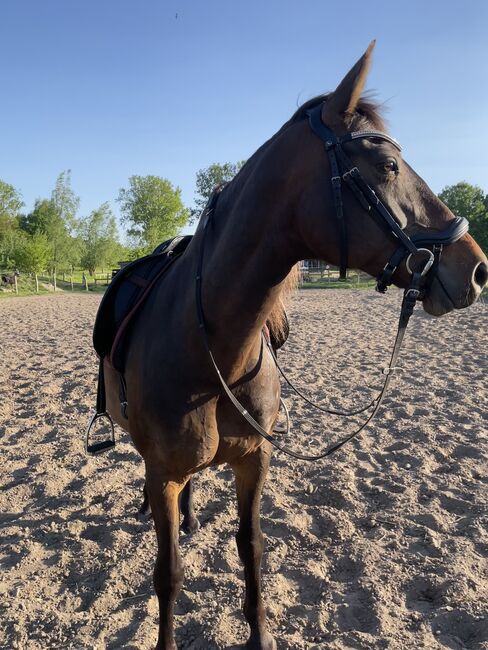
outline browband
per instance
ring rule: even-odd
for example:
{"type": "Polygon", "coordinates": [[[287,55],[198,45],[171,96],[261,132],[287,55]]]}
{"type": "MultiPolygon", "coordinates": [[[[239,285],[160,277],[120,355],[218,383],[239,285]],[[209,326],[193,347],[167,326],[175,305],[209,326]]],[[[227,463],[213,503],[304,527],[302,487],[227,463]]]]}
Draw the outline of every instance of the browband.
{"type": "Polygon", "coordinates": [[[322,122],[321,115],[321,107],[317,106],[315,109],[311,109],[307,112],[313,131],[324,141],[327,148],[334,145],[346,143],[356,139],[369,138],[378,138],[390,142],[400,152],[402,147],[396,139],[385,133],[378,131],[371,130],[359,131],[348,133],[342,136],[337,136],[322,122]]]}

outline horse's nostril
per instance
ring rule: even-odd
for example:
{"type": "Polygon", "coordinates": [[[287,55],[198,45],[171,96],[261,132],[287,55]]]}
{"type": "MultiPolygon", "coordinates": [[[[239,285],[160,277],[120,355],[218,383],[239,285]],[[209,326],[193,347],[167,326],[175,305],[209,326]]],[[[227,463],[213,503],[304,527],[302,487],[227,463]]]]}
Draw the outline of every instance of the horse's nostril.
{"type": "Polygon", "coordinates": [[[474,274],[474,282],[482,288],[487,284],[488,278],[488,265],[484,262],[480,262],[476,268],[474,274]]]}

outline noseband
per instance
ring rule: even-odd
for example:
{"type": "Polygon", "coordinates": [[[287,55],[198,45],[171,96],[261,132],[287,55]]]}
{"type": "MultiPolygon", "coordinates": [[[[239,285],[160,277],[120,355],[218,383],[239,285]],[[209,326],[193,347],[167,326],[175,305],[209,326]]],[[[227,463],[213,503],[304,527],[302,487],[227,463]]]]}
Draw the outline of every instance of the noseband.
{"type": "Polygon", "coordinates": [[[332,130],[321,121],[322,104],[307,111],[310,126],[313,131],[324,143],[330,164],[332,191],[340,238],[340,278],[345,280],[348,264],[347,226],[342,197],[342,182],[346,183],[365,210],[373,216],[381,227],[398,240],[398,247],[377,278],[377,290],[383,293],[392,282],[393,275],[402,261],[406,258],[406,267],[410,275],[414,276],[414,262],[417,257],[421,269],[422,285],[424,290],[432,281],[437,269],[443,247],[455,242],[468,232],[469,224],[464,217],[455,217],[442,232],[418,232],[410,237],[402,229],[389,210],[381,201],[371,186],[364,179],[357,168],[344,152],[343,145],[357,139],[374,138],[389,142],[400,152],[402,147],[394,138],[382,132],[370,130],[350,132],[340,137],[336,136],[332,130]]]}

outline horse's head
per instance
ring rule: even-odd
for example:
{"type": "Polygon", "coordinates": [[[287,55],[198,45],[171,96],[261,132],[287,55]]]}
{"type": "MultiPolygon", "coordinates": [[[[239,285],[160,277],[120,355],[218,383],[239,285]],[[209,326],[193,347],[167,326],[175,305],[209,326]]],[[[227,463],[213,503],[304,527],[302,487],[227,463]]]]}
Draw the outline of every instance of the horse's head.
{"type": "MultiPolygon", "coordinates": [[[[399,239],[374,207],[376,195],[397,224],[420,248],[437,251],[435,264],[427,279],[423,305],[427,312],[437,315],[468,306],[478,298],[488,279],[487,259],[477,244],[450,211],[401,156],[399,145],[385,133],[385,127],[375,104],[361,98],[374,44],[374,42],[346,76],[333,93],[309,102],[299,109],[289,124],[297,127],[286,131],[294,134],[295,147],[307,147],[307,152],[294,169],[302,177],[304,190],[298,204],[298,219],[307,254],[341,264],[340,220],[337,215],[342,206],[348,231],[341,240],[347,243],[348,266],[359,268],[377,278],[399,247],[399,239]],[[340,186],[335,195],[330,180],[334,176],[341,177],[340,186]],[[344,173],[356,167],[359,177],[355,183],[344,173]],[[340,146],[327,147],[335,136],[340,146]],[[312,132],[313,118],[310,113],[314,113],[316,132],[312,132]],[[335,154],[325,153],[324,145],[335,154]],[[436,237],[443,245],[435,246],[436,237]],[[309,113],[310,126],[304,114],[309,113]],[[334,155],[338,165],[334,171],[334,155]],[[324,230],[324,218],[328,225],[324,230]]],[[[397,257],[397,267],[391,275],[391,282],[404,288],[410,283],[407,262],[409,252],[406,247],[397,257]]],[[[410,266],[425,264],[429,253],[425,252],[411,257],[410,266]]]]}

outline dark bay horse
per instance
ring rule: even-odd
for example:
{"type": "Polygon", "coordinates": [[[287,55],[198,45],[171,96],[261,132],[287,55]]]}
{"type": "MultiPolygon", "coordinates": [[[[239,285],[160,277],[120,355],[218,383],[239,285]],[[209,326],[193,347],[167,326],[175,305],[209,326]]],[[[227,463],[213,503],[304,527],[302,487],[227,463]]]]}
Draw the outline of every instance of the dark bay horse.
{"type": "Polygon", "coordinates": [[[1,281],[3,285],[13,287],[15,284],[15,278],[20,276],[19,270],[15,270],[13,274],[2,274],[1,277],[1,281]]]}
{"type": "MultiPolygon", "coordinates": [[[[184,576],[179,550],[179,496],[193,474],[209,466],[228,462],[235,475],[240,524],[237,534],[238,553],[244,565],[246,594],[243,611],[251,629],[246,649],[274,650],[277,644],[267,629],[265,609],[261,594],[261,561],[264,543],[260,527],[260,498],[270,462],[271,448],[238,413],[223,392],[202,341],[198,323],[195,296],[195,281],[204,234],[206,239],[201,290],[209,343],[222,375],[235,394],[263,428],[270,432],[278,415],[280,388],[277,371],[268,348],[262,346],[261,332],[267,319],[280,313],[282,292],[290,272],[299,260],[318,258],[339,266],[341,242],[337,226],[329,163],[323,143],[309,127],[306,110],[320,105],[320,119],[339,136],[354,132],[386,130],[377,107],[361,97],[372,53],[373,43],[334,91],[305,103],[289,121],[251,157],[233,181],[221,193],[208,230],[200,224],[190,245],[147,300],[135,324],[126,364],[128,420],[120,418],[118,376],[106,360],[105,369],[108,409],[116,421],[128,431],[145,464],[147,489],[159,544],[153,581],[160,606],[158,650],[174,650],[173,609],[184,576]]],[[[429,231],[442,233],[454,216],[409,166],[390,140],[364,136],[344,144],[344,150],[407,234],[429,231]]],[[[436,316],[470,305],[477,299],[487,280],[487,259],[473,239],[467,233],[443,251],[436,273],[423,298],[423,309],[436,316]]],[[[377,224],[352,191],[343,191],[349,266],[377,276],[396,249],[399,241],[377,224]]],[[[397,286],[405,287],[410,279],[403,260],[392,278],[397,286]]]]}

